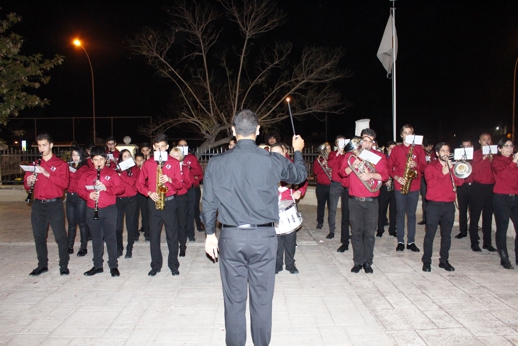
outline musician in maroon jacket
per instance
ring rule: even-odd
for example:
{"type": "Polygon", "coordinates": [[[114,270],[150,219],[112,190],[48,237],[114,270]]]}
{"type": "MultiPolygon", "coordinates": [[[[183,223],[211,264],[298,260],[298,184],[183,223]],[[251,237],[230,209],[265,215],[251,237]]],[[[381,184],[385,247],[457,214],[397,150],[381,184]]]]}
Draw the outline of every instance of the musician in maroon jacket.
{"type": "Polygon", "coordinates": [[[118,269],[117,252],[116,229],[117,216],[116,195],[124,193],[124,186],[121,179],[115,170],[107,167],[107,155],[103,147],[96,146],[91,149],[90,155],[95,168],[90,169],[83,174],[79,180],[78,185],[78,194],[87,202],[86,221],[92,238],[93,260],[93,267],[83,274],[86,276],[92,276],[103,272],[103,264],[104,244],[105,242],[108,254],[108,264],[111,276],[116,277],[121,276],[118,269]],[[94,221],[95,210],[97,209],[98,219],[94,221]]]}
{"type": "Polygon", "coordinates": [[[49,223],[54,234],[55,240],[58,245],[59,255],[60,275],[69,275],[68,265],[69,259],[67,235],[64,222],[65,218],[62,198],[65,190],[68,186],[69,182],[69,169],[67,164],[62,160],[53,155],[52,151],[53,143],[52,137],[46,133],[41,133],[36,138],[39,151],[41,155],[41,161],[38,167],[39,171],[38,175],[28,172],[24,175],[24,185],[27,190],[30,190],[33,184],[33,192],[34,200],[31,207],[31,221],[36,250],[38,261],[38,267],[32,271],[29,275],[36,276],[48,271],[47,230],[49,223]]]}
{"type": "MultiPolygon", "coordinates": [[[[123,253],[123,239],[124,217],[127,231],[127,245],[125,258],[132,258],[132,252],[135,239],[136,230],[135,229],[135,220],[137,207],[136,197],[137,193],[136,182],[141,170],[134,166],[122,171],[117,171],[124,187],[124,192],[116,197],[117,215],[116,231],[117,245],[117,257],[121,257],[123,253]]],[[[127,149],[123,149],[120,153],[120,162],[123,162],[132,158],[131,152],[127,149]]]]}
{"type": "MultiPolygon", "coordinates": [[[[513,222],[515,231],[518,230],[518,154],[513,154],[514,148],[513,142],[506,138],[502,138],[497,145],[499,154],[494,156],[492,162],[492,169],[495,180],[493,200],[493,205],[496,224],[497,228],[495,237],[497,249],[501,259],[501,265],[507,269],[513,269],[508,255],[506,243],[507,239],[507,230],[510,217],[513,222]]],[[[516,262],[518,265],[518,237],[515,237],[515,248],[516,262]]]]}
{"type": "Polygon", "coordinates": [[[354,265],[350,272],[357,273],[363,268],[366,273],[373,273],[372,265],[373,261],[373,253],[375,241],[375,233],[377,228],[378,212],[378,203],[379,189],[371,191],[367,188],[365,184],[371,186],[378,185],[380,182],[388,180],[387,162],[385,156],[372,148],[376,137],[376,132],[372,129],[368,128],[361,131],[361,145],[358,149],[346,154],[340,170],[346,174],[349,178],[349,219],[351,226],[351,242],[353,249],[353,255],[354,265]],[[358,157],[362,151],[369,151],[381,158],[374,166],[376,172],[370,172],[366,170],[359,170],[360,159],[358,157]],[[351,156],[351,163],[358,171],[353,172],[348,162],[351,156]]]}
{"type": "Polygon", "coordinates": [[[401,128],[400,135],[403,140],[403,144],[398,145],[392,150],[388,164],[389,175],[393,178],[397,212],[397,219],[396,223],[398,243],[395,251],[404,251],[405,247],[405,219],[407,222],[407,244],[406,248],[414,252],[420,252],[419,248],[415,244],[416,222],[416,211],[419,198],[421,179],[423,173],[426,167],[426,156],[423,148],[419,145],[410,144],[406,142],[407,137],[414,134],[414,128],[410,125],[406,124],[401,128]],[[408,162],[410,168],[417,172],[417,177],[411,181],[408,194],[401,194],[402,185],[406,184],[405,173],[408,162]],[[409,161],[408,155],[412,148],[412,156],[409,161]]]}
{"type": "Polygon", "coordinates": [[[111,136],[107,138],[106,143],[107,162],[107,166],[110,167],[115,168],[120,157],[120,153],[118,149],[116,147],[117,143],[115,139],[115,137],[111,136]]]}
{"type": "Polygon", "coordinates": [[[189,204],[187,224],[187,236],[190,241],[195,241],[194,229],[194,225],[196,222],[196,227],[199,232],[203,232],[200,216],[200,206],[201,194],[200,183],[203,179],[203,171],[196,156],[188,152],[188,144],[186,140],[183,139],[178,142],[178,146],[184,150],[183,166],[189,171],[192,183],[192,187],[187,191],[187,195],[189,204]]]}
{"type": "MultiPolygon", "coordinates": [[[[468,230],[468,208],[470,217],[472,217],[473,203],[473,199],[477,197],[475,197],[472,192],[473,174],[470,174],[464,181],[463,185],[457,188],[457,195],[459,214],[459,234],[454,238],[460,239],[467,236],[468,230]]],[[[463,148],[472,148],[473,146],[470,140],[463,140],[461,146],[463,148]]],[[[479,247],[478,249],[473,251],[481,251],[479,247]]],[[[477,248],[478,246],[478,238],[477,240],[477,248]]]]}
{"type": "Polygon", "coordinates": [[[425,177],[427,184],[427,192],[426,196],[427,202],[426,232],[423,245],[424,251],[422,259],[423,265],[422,270],[426,272],[431,272],[431,267],[434,237],[440,223],[441,229],[441,242],[439,267],[449,271],[455,271],[454,267],[449,263],[449,251],[451,244],[451,234],[452,228],[455,218],[455,207],[454,202],[456,198],[456,187],[463,185],[463,179],[456,177],[453,173],[453,165],[449,159],[450,151],[450,144],[443,142],[437,144],[435,149],[438,159],[428,164],[425,171],[425,177]]]}
{"type": "Polygon", "coordinates": [[[316,178],[317,185],[316,185],[317,209],[317,229],[322,229],[324,221],[326,203],[328,208],[328,224],[331,225],[329,211],[330,205],[329,200],[331,179],[332,171],[328,164],[328,157],[331,151],[331,147],[329,143],[326,142],[319,147],[321,153],[314,162],[313,167],[313,172],[316,178]]]}
{"type": "MultiPolygon", "coordinates": [[[[469,231],[471,243],[471,247],[473,251],[480,252],[478,229],[479,220],[482,213],[483,248],[491,252],[497,251],[492,245],[492,230],[493,200],[493,190],[495,182],[491,166],[491,163],[493,155],[488,154],[482,155],[482,149],[474,151],[472,166],[472,171],[473,181],[471,195],[471,200],[472,206],[470,210],[470,220],[469,231]]],[[[492,144],[491,136],[486,133],[480,135],[479,142],[481,146],[487,146],[492,144]]]]}
{"type": "MultiPolygon", "coordinates": [[[[157,186],[157,178],[158,162],[153,159],[146,160],[142,168],[141,173],[137,182],[137,189],[142,194],[149,197],[148,201],[150,224],[150,237],[151,269],[147,275],[154,276],[161,271],[163,262],[162,253],[160,247],[160,238],[162,225],[165,225],[166,238],[169,250],[168,263],[169,268],[173,276],[179,275],[178,248],[177,204],[175,199],[175,195],[183,186],[182,181],[182,177],[177,160],[167,155],[167,161],[162,162],[162,174],[159,181],[169,190],[165,193],[165,204],[163,210],[156,210],[156,202],[160,199],[156,190],[157,186]]],[[[158,134],[154,139],[153,149],[161,153],[166,152],[169,147],[167,135],[163,134],[158,134]]]]}

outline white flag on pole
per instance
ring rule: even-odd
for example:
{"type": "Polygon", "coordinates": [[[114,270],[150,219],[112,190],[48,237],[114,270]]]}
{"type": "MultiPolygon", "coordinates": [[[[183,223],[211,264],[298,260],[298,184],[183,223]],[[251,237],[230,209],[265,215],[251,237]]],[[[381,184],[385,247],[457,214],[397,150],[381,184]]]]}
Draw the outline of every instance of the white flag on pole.
{"type": "Polygon", "coordinates": [[[377,56],[380,61],[385,69],[386,69],[388,74],[392,73],[393,62],[395,62],[397,57],[397,50],[398,46],[397,37],[397,33],[394,25],[394,31],[392,34],[393,22],[393,18],[392,14],[390,14],[380,45],[378,49],[377,56]]]}

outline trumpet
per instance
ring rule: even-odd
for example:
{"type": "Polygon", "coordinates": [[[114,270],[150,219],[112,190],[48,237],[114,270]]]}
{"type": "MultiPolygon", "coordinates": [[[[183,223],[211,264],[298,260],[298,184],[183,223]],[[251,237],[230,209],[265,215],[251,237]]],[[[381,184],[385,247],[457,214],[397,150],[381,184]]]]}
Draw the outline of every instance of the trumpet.
{"type": "MultiPolygon", "coordinates": [[[[373,164],[360,158],[354,152],[358,152],[361,146],[361,139],[358,137],[354,137],[345,147],[345,152],[351,152],[352,154],[348,159],[348,165],[358,178],[365,173],[377,173],[375,168],[373,164]]],[[[382,184],[381,180],[371,179],[364,181],[360,179],[369,192],[377,192],[381,188],[382,184]]]]}

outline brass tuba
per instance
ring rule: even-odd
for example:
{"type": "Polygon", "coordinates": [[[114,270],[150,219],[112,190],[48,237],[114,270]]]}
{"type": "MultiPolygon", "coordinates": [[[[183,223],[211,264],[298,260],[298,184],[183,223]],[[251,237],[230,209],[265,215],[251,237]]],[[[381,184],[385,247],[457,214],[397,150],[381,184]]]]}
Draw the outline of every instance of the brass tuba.
{"type": "Polygon", "coordinates": [[[328,156],[327,147],[331,145],[327,142],[325,142],[318,147],[320,154],[317,158],[317,160],[319,164],[331,182],[332,178],[332,169],[328,166],[327,159],[328,161],[328,156]]]}
{"type": "Polygon", "coordinates": [[[158,199],[155,203],[155,206],[157,210],[163,210],[165,205],[165,196],[168,191],[168,189],[164,184],[160,182],[160,179],[163,173],[162,174],[162,169],[163,163],[161,155],[160,154],[157,168],[156,181],[156,192],[158,195],[158,199]]]}
{"type": "MultiPolygon", "coordinates": [[[[377,173],[374,165],[367,161],[363,160],[356,155],[355,151],[357,154],[361,147],[361,138],[357,137],[353,137],[347,144],[344,149],[346,153],[351,152],[352,154],[348,159],[348,165],[355,174],[360,178],[360,175],[364,173],[377,173]],[[358,161],[358,164],[355,162],[358,161]]],[[[364,181],[360,179],[369,192],[376,192],[381,188],[382,184],[381,180],[371,179],[364,181]]]]}

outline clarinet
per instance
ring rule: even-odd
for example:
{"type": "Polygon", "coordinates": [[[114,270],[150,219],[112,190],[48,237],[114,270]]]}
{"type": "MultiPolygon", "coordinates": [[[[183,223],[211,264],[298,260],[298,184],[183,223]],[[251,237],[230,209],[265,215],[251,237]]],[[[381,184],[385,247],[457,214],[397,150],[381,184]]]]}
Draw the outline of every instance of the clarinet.
{"type": "MultiPolygon", "coordinates": [[[[25,202],[27,203],[30,203],[32,199],[34,188],[36,181],[35,179],[33,184],[31,184],[26,200],[25,198],[25,202]]],[[[37,166],[40,166],[42,159],[43,153],[40,153],[40,158],[39,156],[37,163],[35,164],[35,168],[37,166]]],[[[37,177],[37,175],[36,168],[33,174],[36,179],[37,177]]]]}
{"type": "MultiPolygon", "coordinates": [[[[99,192],[97,199],[95,200],[95,204],[93,220],[99,220],[98,209],[98,203],[100,192],[99,190],[98,194],[99,192]]],[[[100,182],[100,174],[101,170],[100,166],[98,166],[97,171],[97,178],[94,184],[95,191],[97,192],[97,182],[100,182]]]]}

